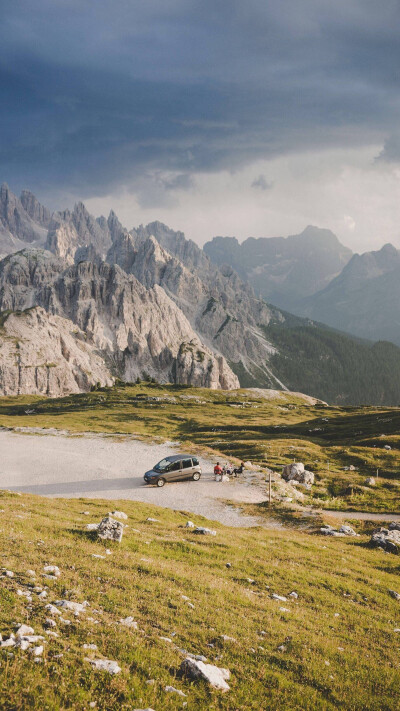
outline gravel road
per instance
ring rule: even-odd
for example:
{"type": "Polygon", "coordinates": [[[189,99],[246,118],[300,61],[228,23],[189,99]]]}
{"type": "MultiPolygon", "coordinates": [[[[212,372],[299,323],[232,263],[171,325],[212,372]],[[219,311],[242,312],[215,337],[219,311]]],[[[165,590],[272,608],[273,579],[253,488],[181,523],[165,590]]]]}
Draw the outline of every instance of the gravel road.
{"type": "Polygon", "coordinates": [[[0,488],[49,497],[123,499],[136,500],[204,516],[230,526],[254,526],[259,524],[257,518],[243,515],[239,508],[226,505],[223,500],[228,500],[240,503],[257,503],[265,500],[265,495],[259,487],[234,480],[226,483],[215,483],[212,475],[214,462],[200,457],[203,474],[199,482],[187,481],[170,483],[161,489],[143,484],[143,473],[165,456],[180,452],[177,443],[150,444],[128,436],[118,437],[87,434],[76,436],[50,431],[41,431],[34,434],[23,432],[3,430],[0,434],[0,488]]]}

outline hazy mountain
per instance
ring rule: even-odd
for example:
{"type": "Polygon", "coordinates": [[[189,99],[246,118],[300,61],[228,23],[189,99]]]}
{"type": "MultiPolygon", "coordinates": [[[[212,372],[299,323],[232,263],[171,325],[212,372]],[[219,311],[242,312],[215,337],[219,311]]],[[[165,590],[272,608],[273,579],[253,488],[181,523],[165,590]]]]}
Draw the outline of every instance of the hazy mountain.
{"type": "Polygon", "coordinates": [[[319,320],[341,330],[374,340],[383,339],[400,344],[400,251],[390,244],[386,244],[378,251],[354,255],[338,277],[333,280],[327,287],[298,305],[298,311],[302,314],[319,320]]]}
{"type": "Polygon", "coordinates": [[[235,237],[216,237],[204,245],[204,251],[216,265],[228,264],[268,302],[285,309],[292,310],[296,308],[298,300],[310,295],[323,288],[339,273],[352,256],[351,250],[341,244],[335,235],[329,230],[308,226],[301,234],[287,237],[247,239],[241,245],[235,237]]]}

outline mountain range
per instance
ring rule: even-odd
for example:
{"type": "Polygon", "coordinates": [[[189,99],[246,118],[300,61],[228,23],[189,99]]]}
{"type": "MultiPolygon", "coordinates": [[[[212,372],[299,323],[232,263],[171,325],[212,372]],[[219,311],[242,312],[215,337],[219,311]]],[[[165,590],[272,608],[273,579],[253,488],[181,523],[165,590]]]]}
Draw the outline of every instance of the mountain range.
{"type": "MultiPolygon", "coordinates": [[[[220,250],[219,265],[210,260],[210,247],[204,250],[158,221],[127,231],[112,210],[108,217],[94,218],[80,201],[73,209],[52,213],[39,203],[33,194],[25,190],[18,199],[5,184],[0,188],[0,321],[0,394],[12,395],[26,392],[49,395],[60,395],[110,384],[119,378],[126,381],[144,378],[216,388],[264,387],[302,391],[319,398],[343,404],[400,404],[400,350],[394,344],[362,342],[323,326],[312,319],[294,316],[277,306],[271,306],[255,289],[246,269],[256,269],[257,240],[251,241],[252,267],[243,260],[229,264],[220,250]]],[[[301,236],[279,240],[279,247],[262,243],[257,262],[262,266],[262,254],[269,254],[271,273],[278,275],[279,254],[285,254],[279,289],[288,284],[305,310],[315,308],[311,301],[335,283],[358,255],[352,255],[331,232],[308,227],[301,236]]],[[[266,264],[260,283],[278,290],[266,264]]],[[[226,238],[215,238],[220,249],[226,238]]]]}

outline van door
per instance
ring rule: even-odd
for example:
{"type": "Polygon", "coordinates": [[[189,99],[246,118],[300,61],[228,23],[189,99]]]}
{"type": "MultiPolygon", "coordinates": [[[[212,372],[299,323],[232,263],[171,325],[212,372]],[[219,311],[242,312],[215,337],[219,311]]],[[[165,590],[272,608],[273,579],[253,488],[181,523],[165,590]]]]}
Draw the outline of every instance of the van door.
{"type": "Polygon", "coordinates": [[[184,479],[191,478],[193,473],[193,466],[192,459],[186,459],[182,461],[182,479],[184,479]]]}
{"type": "Polygon", "coordinates": [[[182,476],[182,465],[181,467],[182,462],[178,460],[172,463],[165,478],[169,481],[174,481],[180,479],[182,476]]]}

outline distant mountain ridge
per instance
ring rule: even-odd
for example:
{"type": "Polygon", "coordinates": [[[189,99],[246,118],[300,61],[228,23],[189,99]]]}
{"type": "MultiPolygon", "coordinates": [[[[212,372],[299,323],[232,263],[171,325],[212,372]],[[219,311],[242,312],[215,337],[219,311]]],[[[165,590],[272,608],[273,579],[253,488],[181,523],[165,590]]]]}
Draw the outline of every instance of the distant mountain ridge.
{"type": "Polygon", "coordinates": [[[204,251],[216,265],[228,264],[236,270],[240,276],[252,286],[256,293],[261,295],[266,301],[291,312],[297,305],[299,300],[311,295],[323,288],[339,273],[351,258],[352,251],[340,243],[337,237],[329,230],[308,226],[301,234],[287,237],[267,238],[249,238],[240,244],[235,237],[215,237],[204,245],[204,251]]]}
{"type": "MultiPolygon", "coordinates": [[[[216,265],[195,243],[158,221],[127,231],[112,210],[108,217],[93,217],[81,202],[72,209],[51,214],[26,190],[19,199],[4,185],[1,195],[0,248],[9,254],[0,262],[0,393],[34,392],[53,396],[112,382],[116,377],[128,381],[142,377],[214,388],[233,388],[239,385],[303,391],[317,398],[343,404],[400,404],[400,349],[389,343],[365,343],[336,332],[311,320],[297,317],[265,302],[230,264],[216,265]]],[[[349,257],[335,237],[326,230],[322,252],[314,249],[318,234],[311,228],[300,236],[299,244],[307,247],[308,270],[313,259],[324,268],[310,281],[314,285],[330,271],[321,256],[333,251],[337,263],[349,257]]],[[[288,241],[292,269],[283,273],[287,288],[291,273],[296,290],[309,288],[306,278],[299,279],[301,250],[294,237],[288,241]]],[[[280,253],[274,247],[276,271],[280,253]]]]}

